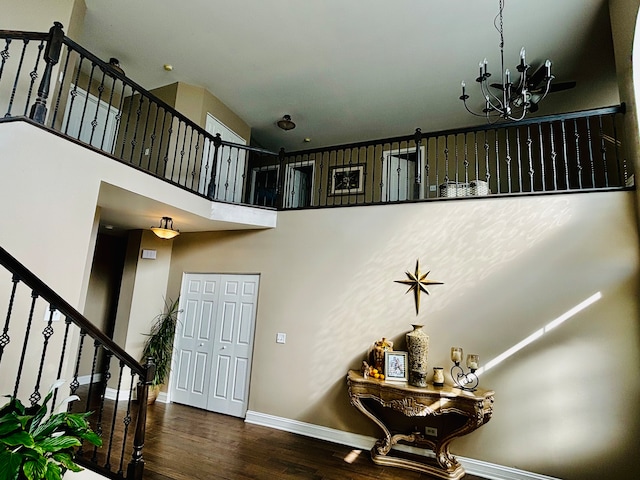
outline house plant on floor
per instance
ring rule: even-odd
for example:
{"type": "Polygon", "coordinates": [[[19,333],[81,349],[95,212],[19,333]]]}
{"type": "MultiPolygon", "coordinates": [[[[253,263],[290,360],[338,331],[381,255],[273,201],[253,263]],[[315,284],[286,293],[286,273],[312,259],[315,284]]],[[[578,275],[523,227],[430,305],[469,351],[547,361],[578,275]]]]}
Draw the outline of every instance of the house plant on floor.
{"type": "MultiPolygon", "coordinates": [[[[49,412],[47,406],[53,395],[54,390],[65,382],[59,381],[54,384],[41,405],[35,404],[26,408],[18,399],[12,397],[0,410],[0,479],[5,480],[61,480],[67,469],[76,472],[83,470],[74,461],[75,448],[81,446],[83,440],[97,446],[102,446],[102,439],[91,429],[87,419],[92,413],[71,413],[64,411],[57,413],[49,412]]],[[[65,406],[69,401],[77,400],[78,396],[70,396],[60,404],[65,406]]]]}
{"type": "Polygon", "coordinates": [[[147,358],[151,357],[156,367],[155,374],[152,380],[149,391],[148,400],[149,404],[153,403],[157,397],[161,385],[164,384],[171,369],[171,361],[173,350],[173,342],[178,320],[178,315],[179,297],[174,301],[165,301],[165,311],[158,315],[154,320],[145,342],[142,357],[142,363],[145,363],[147,358]]]}

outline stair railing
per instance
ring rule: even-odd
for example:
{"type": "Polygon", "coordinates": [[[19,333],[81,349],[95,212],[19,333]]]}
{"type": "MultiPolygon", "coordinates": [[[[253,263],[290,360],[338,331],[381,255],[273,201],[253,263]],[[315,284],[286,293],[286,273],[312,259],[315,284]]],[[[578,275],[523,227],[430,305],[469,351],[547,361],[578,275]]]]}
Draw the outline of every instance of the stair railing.
{"type": "MultiPolygon", "coordinates": [[[[59,379],[67,379],[70,394],[81,398],[68,407],[74,411],[93,411],[89,419],[92,427],[103,439],[102,448],[81,446],[75,455],[78,463],[110,478],[119,479],[141,480],[144,467],[143,451],[146,421],[148,388],[155,372],[155,365],[149,360],[144,366],[138,362],[4,249],[0,247],[0,306],[4,315],[4,321],[0,326],[0,395],[10,395],[20,399],[26,406],[38,403],[47,393],[47,387],[59,379]],[[132,395],[138,389],[137,403],[132,395]]],[[[55,395],[52,404],[57,404],[55,395]]]]}

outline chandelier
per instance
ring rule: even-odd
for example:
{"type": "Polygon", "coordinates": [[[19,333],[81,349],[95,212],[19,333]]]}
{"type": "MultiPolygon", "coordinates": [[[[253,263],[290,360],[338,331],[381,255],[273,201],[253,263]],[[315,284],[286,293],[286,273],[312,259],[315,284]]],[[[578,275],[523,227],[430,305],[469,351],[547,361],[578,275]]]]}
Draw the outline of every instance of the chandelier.
{"type": "Polygon", "coordinates": [[[485,107],[480,114],[472,111],[467,104],[466,100],[470,98],[466,93],[466,83],[461,81],[462,95],[458,98],[463,101],[466,110],[473,115],[485,117],[490,124],[502,118],[506,120],[517,121],[524,119],[528,112],[535,112],[538,108],[537,104],[549,93],[550,85],[554,77],[551,73],[551,61],[547,59],[542,66],[532,75],[527,74],[531,66],[526,63],[524,46],[520,52],[520,63],[515,67],[521,76],[513,83],[510,70],[504,68],[504,43],[503,20],[504,0],[499,0],[499,12],[494,21],[494,25],[500,36],[501,83],[488,83],[492,74],[488,72],[488,63],[486,57],[479,65],[479,75],[475,80],[480,84],[481,92],[485,100],[485,107]],[[499,19],[499,25],[495,24],[499,19]]]}

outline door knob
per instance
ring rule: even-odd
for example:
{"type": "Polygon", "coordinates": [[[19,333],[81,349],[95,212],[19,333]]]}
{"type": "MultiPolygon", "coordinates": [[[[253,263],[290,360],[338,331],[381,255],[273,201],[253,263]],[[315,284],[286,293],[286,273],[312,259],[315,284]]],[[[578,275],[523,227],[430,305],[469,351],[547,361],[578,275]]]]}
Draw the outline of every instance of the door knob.
{"type": "Polygon", "coordinates": [[[227,348],[226,346],[223,346],[222,349],[223,350],[227,348]]]}
{"type": "Polygon", "coordinates": [[[205,343],[200,343],[199,345],[201,348],[204,344],[205,343]]]}

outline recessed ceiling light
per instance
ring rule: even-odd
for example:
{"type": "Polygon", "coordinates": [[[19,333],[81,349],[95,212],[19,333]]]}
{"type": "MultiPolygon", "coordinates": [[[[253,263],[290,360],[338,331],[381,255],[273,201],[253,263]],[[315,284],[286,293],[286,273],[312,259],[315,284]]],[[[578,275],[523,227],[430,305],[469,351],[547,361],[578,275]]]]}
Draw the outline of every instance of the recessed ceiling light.
{"type": "Polygon", "coordinates": [[[304,141],[305,143],[309,143],[311,142],[311,138],[307,137],[305,139],[304,137],[304,141]]]}
{"type": "Polygon", "coordinates": [[[169,72],[173,70],[173,66],[170,64],[164,64],[163,66],[164,70],[169,72]]]}

